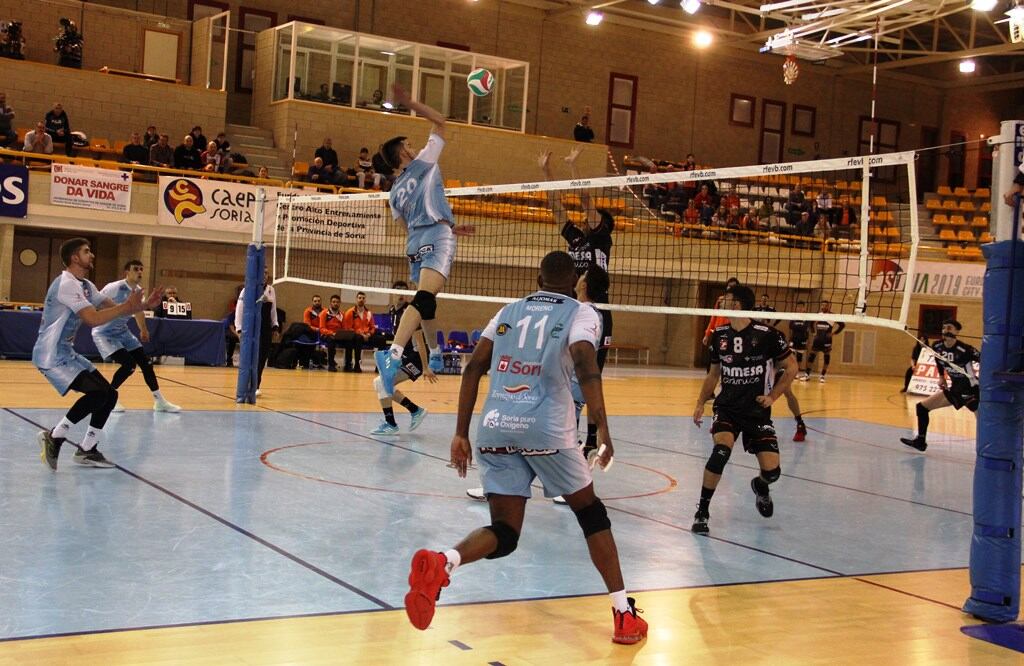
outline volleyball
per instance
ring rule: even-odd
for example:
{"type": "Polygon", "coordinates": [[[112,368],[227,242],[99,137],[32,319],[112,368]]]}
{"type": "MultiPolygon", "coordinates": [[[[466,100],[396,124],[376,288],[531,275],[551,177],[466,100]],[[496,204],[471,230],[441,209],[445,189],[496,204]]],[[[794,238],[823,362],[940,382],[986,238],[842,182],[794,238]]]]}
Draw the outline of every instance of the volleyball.
{"type": "Polygon", "coordinates": [[[488,70],[483,68],[479,68],[472,71],[467,77],[467,86],[474,95],[482,97],[489,94],[494,83],[494,75],[488,70]]]}

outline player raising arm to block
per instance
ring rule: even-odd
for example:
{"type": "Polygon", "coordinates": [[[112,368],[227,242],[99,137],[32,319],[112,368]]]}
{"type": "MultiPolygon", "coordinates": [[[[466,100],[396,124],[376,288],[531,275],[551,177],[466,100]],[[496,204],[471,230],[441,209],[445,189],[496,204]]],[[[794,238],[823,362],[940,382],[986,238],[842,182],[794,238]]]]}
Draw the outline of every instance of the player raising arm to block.
{"type": "Polygon", "coordinates": [[[456,433],[451,444],[451,462],[463,479],[473,455],[468,432],[482,376],[490,371],[490,384],[477,433],[476,450],[492,524],[473,531],[453,548],[443,552],[420,550],[413,556],[409,593],[405,596],[406,611],[413,625],[422,630],[429,627],[441,589],[447,585],[454,568],[483,558],[498,559],[516,551],[533,479],[539,477],[547,497],[562,495],[575,514],[588,546],[591,559],[603,578],[613,602],[614,642],[632,644],[645,638],[648,624],[638,616],[633,600],[627,598],[606,508],[595,494],[589,466],[576,444],[573,402],[569,381],[574,368],[589,409],[597,420],[600,439],[605,448],[597,463],[607,468],[613,454],[596,355],[601,320],[592,308],[583,306],[572,297],[576,277],[572,258],[565,252],[551,252],[541,261],[540,291],[504,307],[488,324],[465,370],[460,390],[456,433]]]}
{"type": "MultiPolygon", "coordinates": [[[[445,286],[456,252],[456,235],[473,234],[473,227],[454,224],[454,216],[444,193],[444,186],[438,162],[445,143],[445,120],[442,114],[410,97],[402,87],[396,84],[393,88],[395,101],[430,121],[432,126],[426,146],[416,154],[406,136],[396,136],[382,145],[378,157],[389,168],[402,171],[390,189],[389,199],[392,216],[407,229],[406,253],[410,262],[410,279],[419,285],[409,311],[403,316],[390,350],[375,352],[375,360],[379,371],[384,393],[392,396],[396,376],[405,347],[410,341],[414,332],[422,326],[429,343],[436,344],[435,316],[437,307],[436,296],[445,286]]],[[[429,365],[436,373],[443,369],[443,359],[440,348],[431,347],[429,365]]]]}

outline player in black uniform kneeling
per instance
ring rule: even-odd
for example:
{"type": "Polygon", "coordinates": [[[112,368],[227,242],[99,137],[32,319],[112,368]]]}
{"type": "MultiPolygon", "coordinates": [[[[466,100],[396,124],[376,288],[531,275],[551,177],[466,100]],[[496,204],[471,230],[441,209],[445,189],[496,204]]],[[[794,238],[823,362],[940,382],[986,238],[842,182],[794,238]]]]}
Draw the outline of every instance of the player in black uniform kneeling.
{"type": "MultiPolygon", "coordinates": [[[[714,446],[704,472],[700,499],[692,528],[694,533],[705,534],[709,532],[709,505],[736,441],[742,435],[744,450],[756,455],[761,472],[751,480],[757,510],[764,517],[772,517],[774,509],[768,486],[781,476],[778,441],[771,419],[771,405],[785,393],[797,374],[797,364],[782,333],[768,325],[756,323],[746,318],[732,317],[729,324],[716,328],[711,337],[711,368],[702,386],[693,415],[694,423],[699,427],[702,423],[705,404],[712,396],[720,380],[723,387],[714,401],[714,420],[711,430],[714,446]],[[784,371],[781,378],[772,386],[776,365],[784,371]]],[[[754,305],[754,294],[748,287],[738,286],[728,290],[722,302],[724,310],[751,310],[754,305]]]]}
{"type": "Polygon", "coordinates": [[[976,413],[979,403],[980,390],[974,364],[980,362],[980,352],[972,346],[957,340],[957,335],[962,329],[961,322],[951,319],[943,322],[941,330],[942,338],[931,346],[939,372],[939,380],[940,391],[917,404],[916,409],[918,425],[917,436],[913,438],[900,438],[901,443],[923,452],[927,447],[926,438],[929,421],[929,412],[952,405],[957,410],[964,407],[976,413]]]}
{"type": "MultiPolygon", "coordinates": [[[[819,382],[825,383],[828,369],[830,364],[833,341],[833,336],[842,332],[845,327],[845,323],[838,323],[834,329],[832,323],[825,321],[814,321],[813,326],[814,338],[813,338],[806,368],[801,380],[807,381],[810,373],[814,367],[817,353],[823,352],[823,362],[819,382]]],[[[820,314],[830,314],[830,301],[824,299],[821,304],[820,314]]]]}

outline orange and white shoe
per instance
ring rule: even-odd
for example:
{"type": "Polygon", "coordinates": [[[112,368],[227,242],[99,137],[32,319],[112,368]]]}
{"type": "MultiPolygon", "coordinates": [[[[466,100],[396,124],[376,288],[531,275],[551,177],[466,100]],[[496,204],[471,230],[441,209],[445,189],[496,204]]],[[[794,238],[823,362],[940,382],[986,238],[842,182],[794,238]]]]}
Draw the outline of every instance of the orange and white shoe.
{"type": "Polygon", "coordinates": [[[637,616],[643,611],[636,608],[634,598],[628,597],[629,610],[625,612],[620,612],[613,608],[614,633],[612,639],[614,643],[630,645],[637,643],[646,638],[648,631],[648,623],[643,619],[637,616]]]}
{"type": "Polygon", "coordinates": [[[441,589],[449,585],[449,577],[446,570],[447,560],[443,553],[421,549],[416,552],[412,558],[409,579],[410,590],[405,597],[405,610],[410,621],[418,630],[427,630],[434,615],[436,603],[439,598],[441,589]]]}

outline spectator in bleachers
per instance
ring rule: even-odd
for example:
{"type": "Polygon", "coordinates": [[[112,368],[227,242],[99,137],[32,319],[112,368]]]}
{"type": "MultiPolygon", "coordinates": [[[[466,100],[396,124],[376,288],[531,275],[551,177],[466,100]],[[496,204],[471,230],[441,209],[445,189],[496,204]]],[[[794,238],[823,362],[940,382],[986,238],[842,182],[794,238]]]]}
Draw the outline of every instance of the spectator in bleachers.
{"type": "Polygon", "coordinates": [[[688,206],[683,215],[684,223],[692,225],[700,224],[700,211],[696,206],[696,199],[689,199],[688,206]]]}
{"type": "Polygon", "coordinates": [[[158,143],[160,134],[157,131],[155,126],[151,125],[146,128],[146,131],[142,138],[142,145],[149,149],[158,143]]]}
{"type": "MultiPolygon", "coordinates": [[[[352,331],[344,329],[344,313],[341,309],[341,300],[339,295],[335,294],[329,298],[329,307],[320,313],[320,337],[322,342],[326,343],[327,349],[328,372],[337,372],[336,353],[337,348],[340,344],[346,348],[346,356],[350,355],[349,348],[354,342],[355,335],[352,331]]],[[[352,371],[351,366],[347,364],[344,370],[348,373],[352,371]]]]}
{"type": "Polygon", "coordinates": [[[161,133],[157,142],[150,147],[149,162],[150,166],[168,168],[173,166],[174,158],[174,152],[169,143],[169,136],[165,133],[161,133]]]}
{"type": "Polygon", "coordinates": [[[326,83],[322,83],[319,88],[319,92],[315,95],[315,99],[319,101],[327,102],[331,101],[331,97],[328,84],[326,83]]]}
{"type": "Polygon", "coordinates": [[[190,132],[190,134],[193,138],[193,145],[199,150],[208,145],[209,141],[205,136],[200,126],[194,126],[190,132]]]}
{"type": "Polygon", "coordinates": [[[857,216],[856,209],[847,201],[838,208],[836,222],[832,227],[832,231],[833,237],[837,238],[841,236],[852,239],[857,236],[859,232],[859,228],[857,224],[857,216]]]}
{"type": "Polygon", "coordinates": [[[358,185],[361,188],[365,188],[368,180],[372,182],[374,189],[380,189],[381,176],[374,171],[373,164],[369,154],[368,148],[364,147],[360,149],[355,171],[358,185]]]}
{"type": "Polygon", "coordinates": [[[44,123],[41,121],[36,124],[35,129],[26,133],[23,145],[23,150],[27,152],[42,154],[53,154],[53,142],[51,136],[46,132],[44,123]]]}
{"type": "Polygon", "coordinates": [[[161,301],[154,310],[154,317],[177,319],[192,319],[192,315],[190,303],[185,314],[169,314],[167,305],[170,303],[180,303],[184,302],[179,296],[176,286],[169,286],[164,289],[164,293],[161,301]]]}
{"type": "Polygon", "coordinates": [[[200,161],[203,171],[221,173],[225,170],[224,167],[225,156],[218,150],[216,142],[211,141],[206,145],[206,149],[200,154],[200,161]]]}
{"type": "Polygon", "coordinates": [[[697,194],[693,197],[697,210],[700,211],[702,218],[706,217],[709,218],[713,214],[714,206],[714,202],[710,193],[709,187],[706,184],[701,186],[701,187],[697,194]],[[705,214],[705,208],[710,208],[712,211],[705,214]]]}
{"type": "Polygon", "coordinates": [[[121,161],[126,163],[146,165],[149,164],[150,150],[143,145],[141,138],[138,132],[132,132],[130,142],[124,147],[122,152],[121,161]]]}
{"type": "Polygon", "coordinates": [[[306,179],[309,182],[319,184],[331,184],[331,175],[321,157],[316,157],[307,170],[306,179]]]}
{"type": "Polygon", "coordinates": [[[71,135],[70,121],[67,114],[62,107],[61,103],[57,102],[50,111],[47,112],[44,119],[47,133],[49,133],[54,144],[63,143],[65,147],[65,154],[71,157],[74,153],[74,144],[71,135]]]}
{"type": "Polygon", "coordinates": [[[17,141],[17,134],[12,125],[12,122],[15,116],[13,109],[6,104],[6,94],[0,91],[0,147],[9,148],[16,145],[17,141]]]}
{"type": "Polygon", "coordinates": [[[815,228],[815,222],[812,220],[808,211],[803,211],[800,215],[795,226],[796,235],[812,236],[815,228]]]}
{"type": "Polygon", "coordinates": [[[787,214],[787,220],[790,225],[799,227],[801,220],[801,214],[805,212],[809,213],[809,209],[805,200],[805,194],[801,187],[797,185],[790,190],[789,196],[785,206],[787,214]]]}
{"type": "Polygon", "coordinates": [[[816,199],[816,208],[819,215],[824,215],[827,219],[830,226],[835,224],[835,219],[837,210],[830,190],[824,188],[816,199]]]}
{"type": "Polygon", "coordinates": [[[261,179],[266,179],[270,178],[268,168],[265,166],[259,166],[257,177],[261,179]]]}
{"type": "Polygon", "coordinates": [[[201,166],[201,155],[194,143],[193,134],[186,134],[182,143],[173,150],[173,166],[177,169],[198,170],[201,166]]]}
{"type": "Polygon", "coordinates": [[[738,208],[740,205],[740,200],[738,195],[733,191],[729,191],[720,197],[720,204],[724,206],[727,210],[731,210],[733,208],[738,208]]]}
{"type": "Polygon", "coordinates": [[[332,146],[332,141],[329,137],[325,137],[321,146],[317,148],[314,154],[314,158],[320,158],[326,178],[318,181],[327,184],[340,184],[342,180],[342,175],[339,170],[339,161],[337,153],[332,146]]]}
{"type": "Polygon", "coordinates": [[[230,157],[231,151],[231,145],[227,138],[226,133],[222,131],[218,133],[215,139],[215,143],[218,151],[225,157],[230,157]]]}
{"type": "Polygon", "coordinates": [[[361,373],[361,351],[364,346],[369,346],[379,349],[387,348],[383,334],[378,333],[373,314],[365,305],[366,294],[360,290],[356,297],[356,305],[348,309],[344,316],[344,327],[355,334],[355,343],[346,349],[345,367],[351,367],[353,372],[361,373]],[[349,358],[354,355],[354,359],[349,358]]]}
{"type": "Polygon", "coordinates": [[[590,121],[589,112],[585,112],[581,117],[579,122],[575,126],[573,132],[574,139],[579,142],[585,142],[589,143],[594,141],[595,135],[594,131],[590,126],[590,121]]]}

